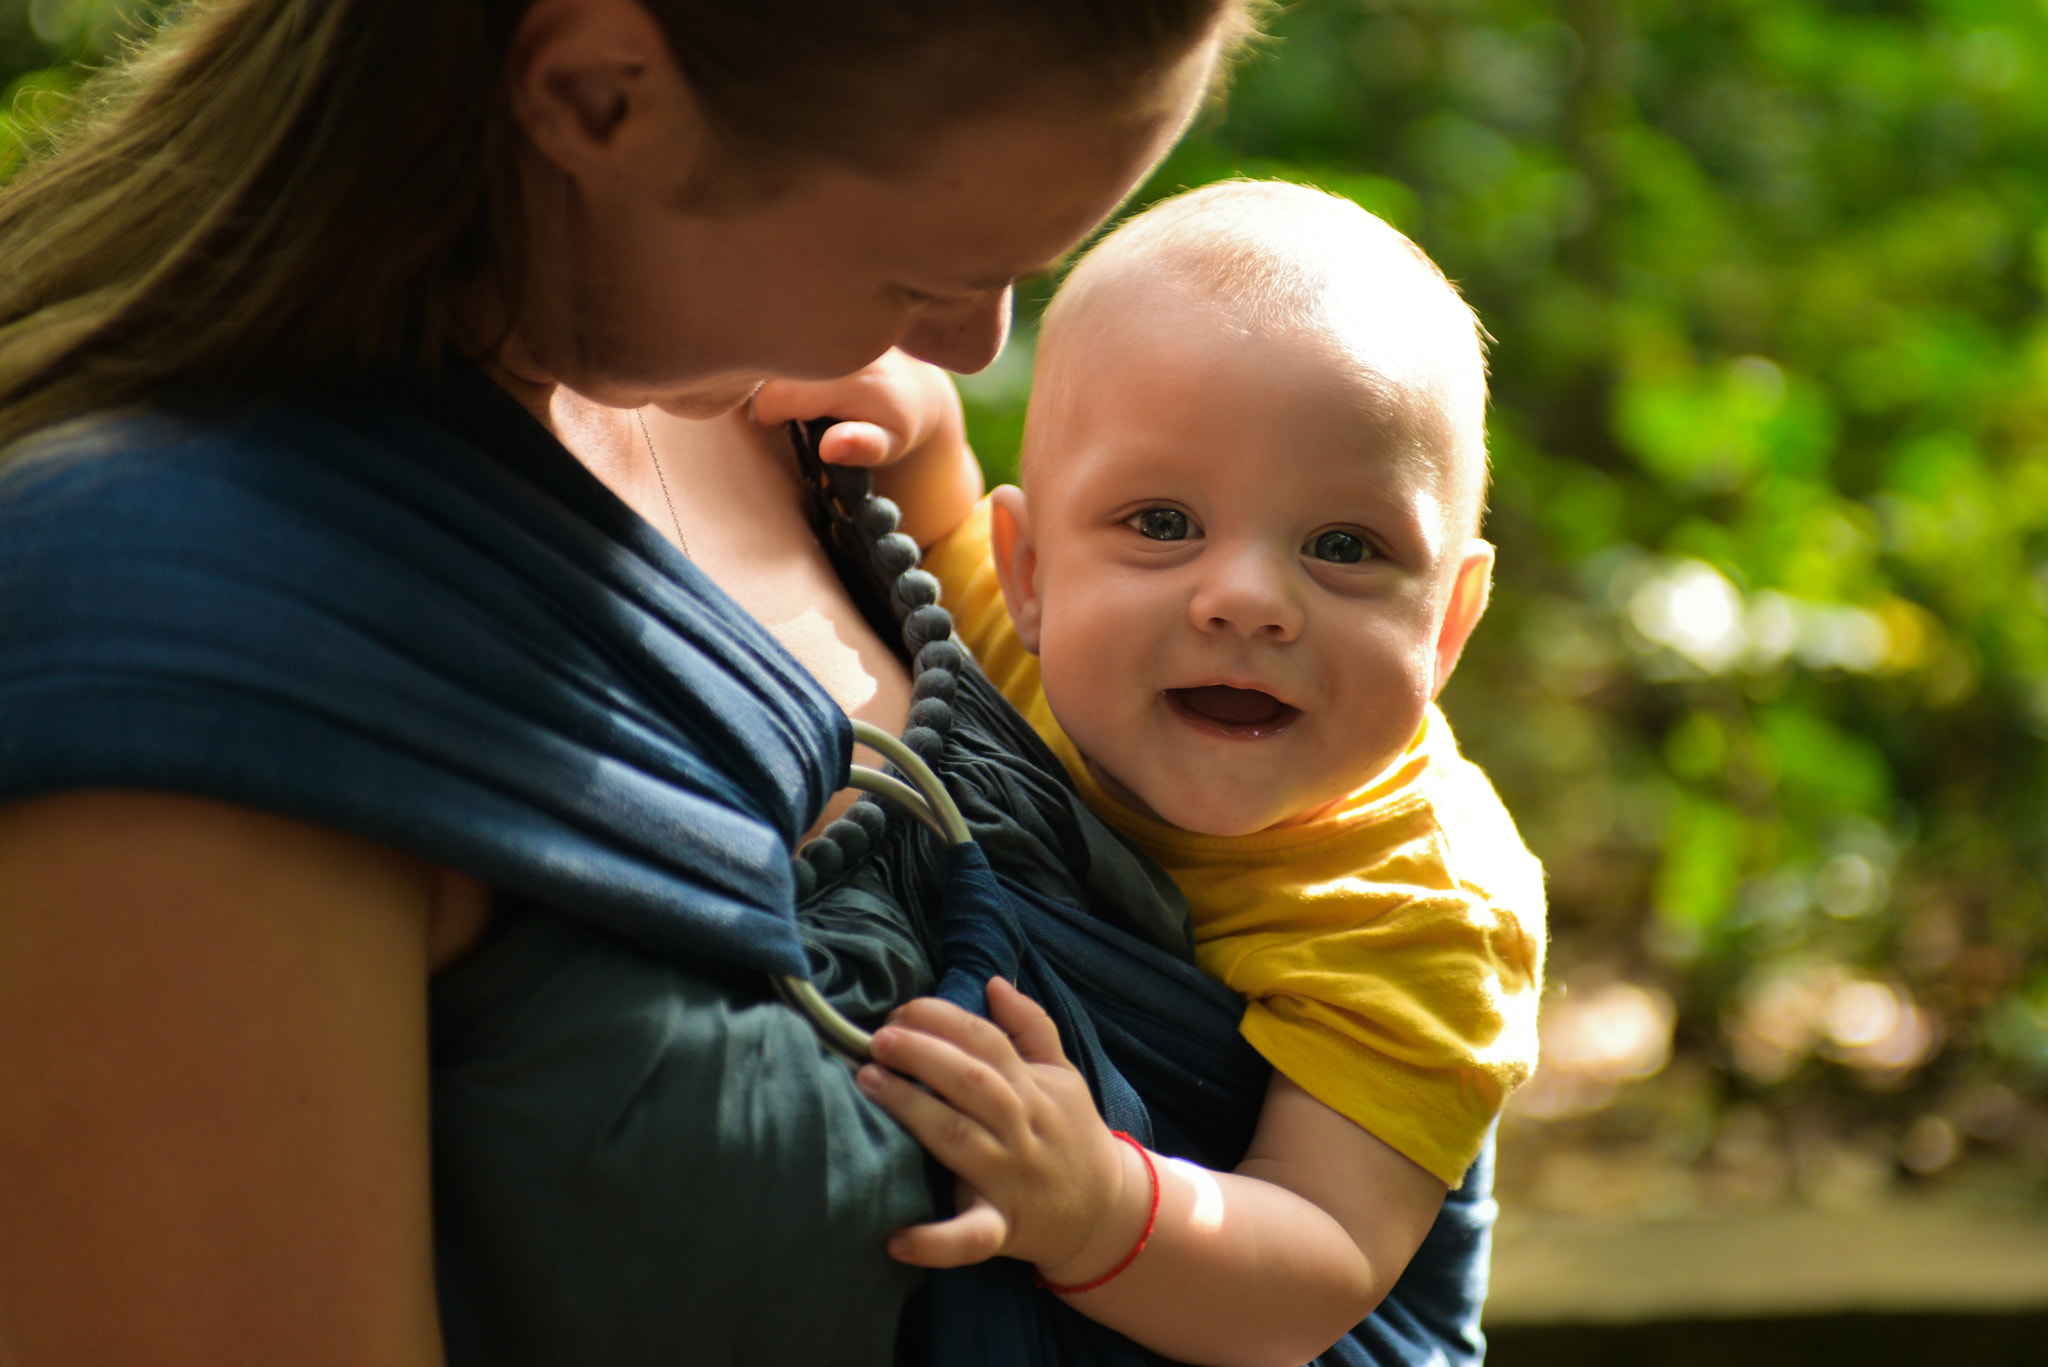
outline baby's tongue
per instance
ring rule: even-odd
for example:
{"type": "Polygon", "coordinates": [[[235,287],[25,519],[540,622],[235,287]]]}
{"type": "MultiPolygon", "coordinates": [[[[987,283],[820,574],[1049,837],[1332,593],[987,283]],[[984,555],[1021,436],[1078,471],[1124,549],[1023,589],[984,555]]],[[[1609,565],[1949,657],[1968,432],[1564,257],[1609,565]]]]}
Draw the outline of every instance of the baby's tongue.
{"type": "Polygon", "coordinates": [[[1275,722],[1287,709],[1285,704],[1265,692],[1215,685],[1196,688],[1174,690],[1175,696],[1189,711],[1220,724],[1235,726],[1255,726],[1275,722]]]}

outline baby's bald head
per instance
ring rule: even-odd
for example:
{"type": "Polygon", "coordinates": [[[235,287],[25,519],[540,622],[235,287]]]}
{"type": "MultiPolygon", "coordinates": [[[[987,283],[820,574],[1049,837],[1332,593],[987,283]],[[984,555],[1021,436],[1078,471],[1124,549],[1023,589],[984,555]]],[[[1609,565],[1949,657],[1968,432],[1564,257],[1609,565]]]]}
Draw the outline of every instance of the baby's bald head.
{"type": "MultiPolygon", "coordinates": [[[[1251,347],[1267,340],[1308,346],[1345,371],[1384,408],[1402,408],[1441,464],[1447,504],[1463,535],[1476,531],[1484,500],[1486,379],[1482,331],[1473,312],[1427,255],[1399,232],[1349,201],[1299,184],[1233,181],[1204,187],[1156,204],[1109,234],[1076,265],[1046,313],[1041,330],[1031,426],[1046,432],[1071,387],[1097,372],[1090,344],[1119,333],[1118,319],[1134,310],[1184,309],[1191,318],[1241,335],[1251,347]]],[[[1026,438],[1026,466],[1041,464],[1051,454],[1026,438]]]]}
{"type": "Polygon", "coordinates": [[[992,555],[1021,644],[1039,656],[1046,703],[1107,790],[1134,810],[1205,835],[1238,835],[1308,818],[1383,772],[1414,743],[1488,597],[1494,549],[1477,536],[1485,473],[1483,348],[1475,317],[1438,270],[1402,235],[1349,202],[1300,186],[1234,181],[1154,205],[1109,236],[1074,269],[1044,322],[1024,442],[1026,489],[998,489],[991,500],[992,555]]]}

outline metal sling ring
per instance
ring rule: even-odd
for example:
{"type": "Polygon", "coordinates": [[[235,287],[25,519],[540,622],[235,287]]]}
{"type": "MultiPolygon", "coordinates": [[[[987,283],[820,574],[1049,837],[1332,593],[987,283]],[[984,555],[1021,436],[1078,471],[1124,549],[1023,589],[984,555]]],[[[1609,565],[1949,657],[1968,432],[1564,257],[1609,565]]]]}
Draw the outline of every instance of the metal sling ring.
{"type": "Polygon", "coordinates": [[[972,843],[972,832],[944,784],[922,758],[896,736],[869,723],[856,719],[851,722],[855,739],[877,751],[908,776],[923,804],[913,804],[906,785],[888,776],[855,765],[853,785],[898,799],[949,844],[972,843]],[[882,780],[889,788],[876,787],[862,782],[863,775],[882,780]]]}
{"type": "MultiPolygon", "coordinates": [[[[971,843],[973,834],[952,798],[931,768],[895,735],[856,719],[852,722],[855,739],[879,752],[912,780],[908,783],[880,771],[854,764],[849,771],[851,786],[898,803],[948,844],[971,843]]],[[[780,998],[807,1016],[825,1043],[858,1063],[870,1059],[872,1036],[833,1007],[810,979],[788,975],[770,975],[780,998]]]]}

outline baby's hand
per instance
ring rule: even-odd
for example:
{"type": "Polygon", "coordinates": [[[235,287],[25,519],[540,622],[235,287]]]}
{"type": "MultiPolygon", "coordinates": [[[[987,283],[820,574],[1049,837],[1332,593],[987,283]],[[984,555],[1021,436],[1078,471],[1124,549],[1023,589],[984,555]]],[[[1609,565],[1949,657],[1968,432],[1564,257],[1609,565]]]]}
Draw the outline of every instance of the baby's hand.
{"type": "Polygon", "coordinates": [[[840,418],[819,443],[819,456],[829,463],[873,467],[887,465],[908,457],[956,458],[967,446],[961,404],[950,377],[941,369],[893,349],[853,375],[826,381],[768,380],[755,395],[751,409],[754,422],[768,427],[825,417],[840,418]]]}
{"type": "Polygon", "coordinates": [[[897,503],[901,516],[900,531],[927,547],[954,530],[968,517],[982,493],[982,478],[966,440],[961,402],[946,372],[894,349],[860,371],[841,379],[817,382],[771,380],[756,393],[751,409],[754,420],[766,427],[827,416],[842,419],[821,438],[818,454],[829,463],[876,467],[875,492],[897,503]]]}
{"type": "Polygon", "coordinates": [[[1096,1111],[1083,1077],[1063,1056],[1055,1025],[1038,1005],[999,977],[987,988],[993,1023],[936,998],[919,999],[900,1008],[874,1037],[874,1062],[860,1069],[858,1083],[961,1180],[961,1211],[950,1219],[900,1230],[890,1241],[889,1253],[902,1262],[928,1267],[964,1266],[1000,1254],[1032,1262],[1052,1282],[1076,1281],[1107,1269],[1131,1244],[1149,1201],[1147,1177],[1138,1165],[1134,1194],[1129,1168],[1139,1162],[1131,1148],[1114,1138],[1096,1111]]]}

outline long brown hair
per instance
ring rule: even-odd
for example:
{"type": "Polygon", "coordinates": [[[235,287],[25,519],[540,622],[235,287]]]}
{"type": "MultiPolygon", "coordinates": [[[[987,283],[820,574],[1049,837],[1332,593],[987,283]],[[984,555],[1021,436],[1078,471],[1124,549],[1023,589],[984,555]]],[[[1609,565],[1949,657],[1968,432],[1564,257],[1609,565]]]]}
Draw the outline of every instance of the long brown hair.
{"type": "MultiPolygon", "coordinates": [[[[85,87],[77,113],[0,193],[0,447],[61,417],[140,398],[285,391],[368,366],[428,367],[451,341],[450,297],[456,284],[490,267],[519,238],[510,124],[501,76],[509,40],[527,0],[190,0],[158,34],[85,87]]],[[[722,142],[737,157],[880,162],[879,149],[905,147],[906,133],[1063,78],[1115,92],[1168,65],[1222,21],[1239,37],[1251,28],[1247,0],[646,0],[722,142]]]]}

